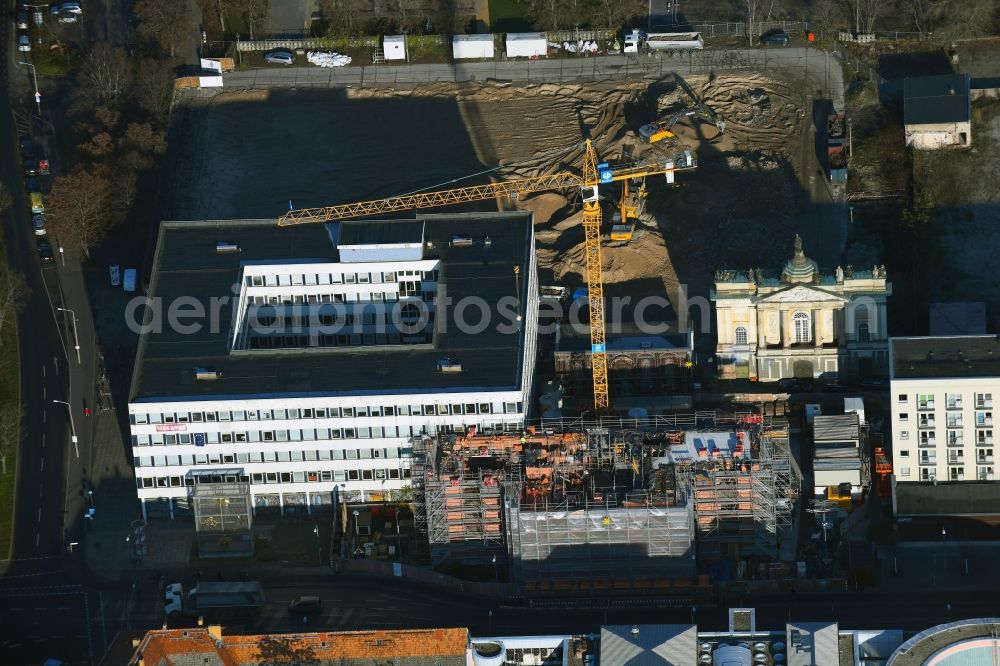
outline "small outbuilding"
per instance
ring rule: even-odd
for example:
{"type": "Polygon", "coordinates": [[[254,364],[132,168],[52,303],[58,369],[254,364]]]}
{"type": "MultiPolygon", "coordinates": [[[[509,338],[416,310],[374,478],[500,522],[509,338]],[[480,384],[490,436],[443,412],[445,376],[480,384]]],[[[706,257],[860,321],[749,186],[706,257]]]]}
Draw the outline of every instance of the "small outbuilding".
{"type": "Polygon", "coordinates": [[[383,37],[383,51],[385,61],[403,61],[407,60],[406,49],[405,35],[388,35],[383,37]]]}
{"type": "Polygon", "coordinates": [[[548,52],[547,33],[543,32],[534,32],[530,33],[508,33],[506,36],[506,54],[508,58],[521,57],[546,57],[548,52]]]}
{"type": "Polygon", "coordinates": [[[494,56],[494,40],[492,34],[464,34],[453,36],[453,57],[455,60],[466,59],[492,59],[494,56]]]}
{"type": "Polygon", "coordinates": [[[904,124],[906,144],[916,149],[930,150],[946,147],[966,147],[972,144],[971,129],[971,77],[967,74],[955,74],[908,78],[904,79],[904,124]]]}

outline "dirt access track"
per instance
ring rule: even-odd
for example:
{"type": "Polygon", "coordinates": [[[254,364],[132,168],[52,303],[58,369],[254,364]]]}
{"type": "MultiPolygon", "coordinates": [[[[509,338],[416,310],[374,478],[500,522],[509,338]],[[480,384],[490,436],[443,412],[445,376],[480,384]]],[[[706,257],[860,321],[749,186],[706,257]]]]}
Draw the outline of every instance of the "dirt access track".
{"type": "MultiPolygon", "coordinates": [[[[173,182],[169,184],[165,219],[227,219],[276,217],[288,209],[343,203],[567,169],[579,170],[582,137],[591,135],[605,160],[616,161],[625,149],[635,157],[649,157],[653,149],[637,139],[634,130],[644,123],[692,103],[672,80],[578,85],[428,84],[402,89],[264,90],[185,94],[175,114],[173,182]]],[[[675,302],[679,284],[688,285],[690,295],[706,295],[716,268],[776,267],[789,255],[794,232],[803,233],[808,251],[824,243],[840,248],[841,238],[813,222],[830,202],[812,201],[807,179],[816,169],[807,101],[796,82],[769,77],[749,72],[687,77],[688,84],[727,121],[725,135],[708,123],[684,118],[675,128],[681,145],[697,153],[698,169],[677,175],[677,186],[670,188],[662,178],[651,179],[647,219],[630,244],[610,244],[603,253],[609,294],[662,295],[675,302]]],[[[483,202],[465,210],[516,206],[534,211],[542,282],[577,287],[583,280],[582,233],[577,192],[543,193],[518,202],[483,202]]],[[[617,200],[617,188],[602,188],[609,216],[617,200]]],[[[840,260],[811,252],[822,263],[840,260]]]]}

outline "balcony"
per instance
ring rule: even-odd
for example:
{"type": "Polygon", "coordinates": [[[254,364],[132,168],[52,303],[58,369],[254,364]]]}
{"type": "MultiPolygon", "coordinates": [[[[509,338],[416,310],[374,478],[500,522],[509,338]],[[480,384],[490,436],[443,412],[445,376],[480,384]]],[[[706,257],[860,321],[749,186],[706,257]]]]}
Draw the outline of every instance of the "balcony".
{"type": "Polygon", "coordinates": [[[936,438],[929,438],[927,439],[921,439],[918,444],[918,448],[935,448],[937,445],[936,438]]]}
{"type": "Polygon", "coordinates": [[[965,463],[964,457],[949,456],[947,461],[949,465],[960,465],[965,463]]]}
{"type": "Polygon", "coordinates": [[[978,475],[978,480],[983,481],[990,481],[995,480],[995,476],[993,473],[981,472],[978,475]]]}
{"type": "Polygon", "coordinates": [[[993,436],[987,437],[981,437],[977,439],[977,446],[989,445],[993,445],[993,436]]]}
{"type": "Polygon", "coordinates": [[[993,419],[991,418],[977,419],[976,423],[976,427],[992,427],[993,423],[993,419]]]}
{"type": "Polygon", "coordinates": [[[918,427],[924,429],[930,429],[936,427],[936,423],[935,419],[931,418],[932,419],[920,419],[918,423],[918,427]]]}
{"type": "Polygon", "coordinates": [[[988,409],[992,408],[992,399],[977,399],[975,403],[977,409],[988,409]]]}
{"type": "Polygon", "coordinates": [[[931,401],[923,402],[918,401],[917,409],[921,411],[927,411],[935,409],[935,401],[931,401]]]}
{"type": "Polygon", "coordinates": [[[946,426],[949,428],[954,428],[958,429],[963,427],[963,422],[961,418],[953,418],[949,417],[946,421],[946,426]]]}
{"type": "Polygon", "coordinates": [[[977,464],[990,464],[994,463],[994,456],[990,455],[988,456],[983,456],[977,457],[977,464]]]}
{"type": "Polygon", "coordinates": [[[963,402],[960,400],[952,402],[950,401],[946,403],[946,409],[951,410],[958,410],[963,409],[963,402]]]}
{"type": "Polygon", "coordinates": [[[936,457],[933,456],[929,457],[921,457],[919,461],[919,465],[937,465],[936,457]]]}
{"type": "Polygon", "coordinates": [[[953,474],[949,476],[949,480],[954,481],[964,481],[965,479],[965,475],[963,474],[953,474]]]}
{"type": "Polygon", "coordinates": [[[964,447],[964,440],[960,439],[953,440],[949,439],[947,442],[947,447],[964,447]]]}

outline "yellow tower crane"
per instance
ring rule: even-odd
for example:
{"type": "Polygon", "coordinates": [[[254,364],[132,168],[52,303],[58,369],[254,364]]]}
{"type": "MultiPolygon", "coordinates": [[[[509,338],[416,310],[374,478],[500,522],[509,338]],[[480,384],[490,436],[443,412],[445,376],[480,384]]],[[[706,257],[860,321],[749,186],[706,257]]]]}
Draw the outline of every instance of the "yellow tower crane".
{"type": "Polygon", "coordinates": [[[670,181],[674,171],[695,168],[694,158],[689,150],[663,162],[612,167],[599,163],[597,152],[590,138],[584,144],[583,166],[580,174],[564,172],[473,186],[405,195],[376,200],[288,211],[278,219],[278,226],[291,226],[309,223],[319,223],[492,199],[503,196],[515,199],[525,194],[558,189],[579,188],[583,199],[583,224],[585,236],[585,257],[591,341],[594,405],[597,412],[606,412],[610,406],[608,386],[601,248],[601,233],[602,213],[599,196],[600,184],[666,173],[670,181]]]}

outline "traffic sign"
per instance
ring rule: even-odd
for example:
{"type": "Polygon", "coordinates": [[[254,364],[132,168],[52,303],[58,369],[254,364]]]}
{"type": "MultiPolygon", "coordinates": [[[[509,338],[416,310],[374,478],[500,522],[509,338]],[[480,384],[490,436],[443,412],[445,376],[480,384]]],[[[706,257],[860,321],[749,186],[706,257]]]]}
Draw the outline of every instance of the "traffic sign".
{"type": "Polygon", "coordinates": [[[36,104],[40,104],[41,98],[41,96],[39,92],[35,92],[34,97],[36,104]]]}

